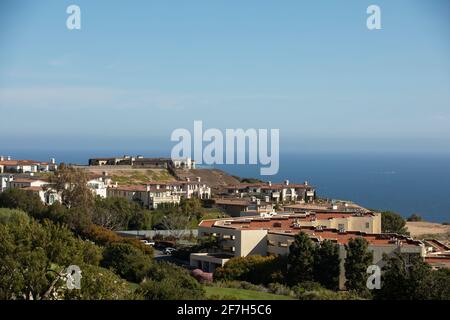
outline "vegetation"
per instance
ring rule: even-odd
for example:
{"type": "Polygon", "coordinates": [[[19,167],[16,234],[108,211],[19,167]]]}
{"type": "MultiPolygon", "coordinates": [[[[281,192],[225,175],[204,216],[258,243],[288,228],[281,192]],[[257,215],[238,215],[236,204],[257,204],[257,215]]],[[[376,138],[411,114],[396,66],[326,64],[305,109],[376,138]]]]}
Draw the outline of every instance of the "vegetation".
{"type": "Polygon", "coordinates": [[[368,242],[363,238],[350,239],[350,240],[346,246],[346,251],[347,255],[345,261],[345,274],[346,280],[345,285],[347,290],[353,290],[360,293],[364,293],[368,290],[366,286],[367,279],[366,272],[368,267],[372,264],[373,258],[373,253],[368,250],[368,242]]]}
{"type": "Polygon", "coordinates": [[[406,235],[410,235],[406,227],[406,222],[402,216],[394,212],[390,211],[383,211],[385,212],[381,212],[382,224],[382,232],[385,233],[394,233],[406,235]]]}
{"type": "Polygon", "coordinates": [[[283,269],[285,269],[286,263],[285,259],[283,257],[269,256],[265,257],[263,256],[255,255],[253,256],[232,258],[222,267],[217,268],[214,273],[214,279],[217,281],[229,281],[233,280],[250,282],[254,284],[267,284],[273,282],[282,282],[284,278],[283,269]]]}
{"type": "Polygon", "coordinates": [[[279,295],[271,293],[251,290],[245,289],[231,288],[211,286],[205,286],[206,294],[206,298],[213,300],[274,300],[292,300],[296,298],[284,295],[279,295]]]}
{"type": "Polygon", "coordinates": [[[423,219],[420,215],[416,214],[412,214],[407,220],[409,222],[418,222],[423,221],[423,219]]]}
{"type": "Polygon", "coordinates": [[[153,264],[148,274],[148,278],[144,280],[137,292],[137,293],[147,300],[199,300],[205,298],[205,291],[202,285],[189,275],[189,273],[184,269],[168,263],[160,263],[156,264],[153,264]]]}
{"type": "Polygon", "coordinates": [[[302,232],[294,237],[296,238],[289,248],[288,265],[288,281],[291,285],[295,285],[303,282],[312,281],[314,276],[313,272],[314,268],[314,260],[315,246],[308,235],[302,232]]]}
{"type": "Polygon", "coordinates": [[[316,250],[314,257],[314,280],[318,282],[328,289],[333,290],[338,290],[339,286],[340,263],[339,252],[339,246],[329,240],[324,240],[316,250]]]}

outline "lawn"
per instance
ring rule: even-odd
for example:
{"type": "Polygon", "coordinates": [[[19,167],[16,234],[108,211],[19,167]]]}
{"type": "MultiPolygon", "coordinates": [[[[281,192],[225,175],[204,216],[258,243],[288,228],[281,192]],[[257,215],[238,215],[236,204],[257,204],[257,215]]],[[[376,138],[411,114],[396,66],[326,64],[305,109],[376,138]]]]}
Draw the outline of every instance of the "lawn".
{"type": "Polygon", "coordinates": [[[208,298],[220,296],[219,297],[223,298],[230,298],[232,297],[241,300],[296,300],[293,298],[288,296],[272,294],[273,293],[268,293],[256,291],[241,289],[229,288],[215,287],[205,286],[206,294],[208,298]]]}

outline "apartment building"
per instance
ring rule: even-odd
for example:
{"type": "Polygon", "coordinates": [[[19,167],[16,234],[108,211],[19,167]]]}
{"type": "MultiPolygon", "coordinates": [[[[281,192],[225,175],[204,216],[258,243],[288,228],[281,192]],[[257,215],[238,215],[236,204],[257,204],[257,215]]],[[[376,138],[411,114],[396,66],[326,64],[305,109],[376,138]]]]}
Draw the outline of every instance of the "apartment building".
{"type": "Polygon", "coordinates": [[[252,198],[247,199],[226,198],[216,199],[214,204],[216,208],[223,210],[227,214],[233,217],[249,216],[253,216],[270,214],[274,213],[274,207],[273,203],[269,202],[261,201],[260,199],[252,198]]]}
{"type": "Polygon", "coordinates": [[[311,186],[306,182],[302,184],[291,184],[288,179],[283,183],[274,183],[270,182],[264,183],[240,184],[227,187],[228,194],[237,198],[250,197],[254,196],[265,201],[280,202],[304,202],[308,203],[314,201],[316,197],[316,193],[315,188],[311,186]]]}
{"type": "Polygon", "coordinates": [[[189,178],[185,181],[167,181],[169,182],[153,181],[147,182],[146,184],[151,186],[160,188],[170,190],[176,194],[180,195],[180,197],[186,199],[190,199],[194,197],[201,199],[211,199],[211,188],[206,184],[202,182],[200,177],[197,177],[195,181],[191,181],[189,178]]]}
{"type": "Polygon", "coordinates": [[[289,247],[294,240],[295,235],[302,231],[308,234],[315,243],[320,244],[325,238],[338,244],[341,261],[340,288],[344,288],[345,280],[344,262],[346,255],[345,246],[351,238],[361,237],[369,241],[369,248],[374,254],[373,263],[382,266],[383,253],[390,255],[397,252],[406,255],[419,255],[424,258],[426,253],[423,243],[406,237],[394,234],[380,234],[381,228],[381,218],[379,214],[374,213],[359,215],[349,213],[321,214],[289,215],[279,215],[267,218],[255,217],[208,220],[202,221],[199,226],[199,237],[206,236],[213,236],[219,239],[220,249],[211,253],[197,253],[191,254],[190,265],[208,272],[213,272],[217,266],[222,266],[233,257],[244,257],[250,255],[285,255],[289,253],[289,247]]]}
{"type": "Polygon", "coordinates": [[[57,170],[57,166],[56,162],[54,158],[50,159],[50,162],[46,162],[31,160],[15,160],[8,156],[9,157],[0,156],[0,173],[32,173],[53,171],[57,170]]]}
{"type": "Polygon", "coordinates": [[[130,201],[134,201],[139,203],[145,207],[149,209],[155,209],[162,204],[179,204],[181,200],[181,196],[175,193],[169,189],[159,187],[161,186],[141,185],[133,185],[129,186],[115,186],[107,188],[107,197],[124,197],[130,201]]]}

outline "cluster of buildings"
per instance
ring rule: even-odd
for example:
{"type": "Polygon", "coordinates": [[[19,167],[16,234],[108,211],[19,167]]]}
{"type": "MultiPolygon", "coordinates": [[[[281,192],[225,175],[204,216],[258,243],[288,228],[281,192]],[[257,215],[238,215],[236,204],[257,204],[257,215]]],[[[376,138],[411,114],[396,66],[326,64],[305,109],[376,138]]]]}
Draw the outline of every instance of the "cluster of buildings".
{"type": "Polygon", "coordinates": [[[339,287],[345,290],[345,271],[344,264],[346,256],[346,246],[351,238],[364,238],[369,243],[369,249],[373,254],[373,264],[382,268],[384,264],[383,255],[401,254],[408,262],[414,256],[419,256],[435,268],[450,268],[450,247],[439,241],[435,240],[419,241],[403,235],[387,233],[382,233],[381,224],[381,214],[367,210],[352,204],[341,203],[330,205],[318,205],[298,204],[293,207],[288,205],[283,208],[293,210],[280,212],[271,215],[255,213],[246,217],[246,211],[239,216],[222,219],[203,220],[199,225],[198,237],[214,237],[217,241],[218,247],[205,252],[191,254],[190,259],[191,266],[207,272],[213,272],[216,268],[225,265],[232,257],[245,257],[251,255],[289,255],[289,248],[298,233],[303,232],[307,234],[313,242],[319,245],[323,240],[329,240],[339,245],[340,268],[339,287]]]}
{"type": "Polygon", "coordinates": [[[217,267],[222,266],[230,259],[234,257],[245,257],[251,255],[287,255],[296,235],[301,232],[308,234],[313,241],[318,244],[326,239],[334,242],[339,245],[339,255],[341,259],[341,269],[339,283],[341,288],[345,288],[345,276],[344,263],[346,255],[345,246],[350,239],[360,237],[366,239],[369,244],[369,248],[373,253],[373,263],[382,266],[383,260],[383,254],[392,254],[396,252],[406,256],[413,255],[426,256],[426,247],[422,242],[403,236],[395,234],[381,234],[381,214],[372,212],[337,212],[309,212],[275,215],[271,217],[239,217],[226,219],[204,220],[199,225],[199,237],[215,237],[218,241],[220,247],[212,252],[191,254],[190,263],[192,267],[201,269],[206,272],[213,272],[217,267]]]}
{"type": "Polygon", "coordinates": [[[190,181],[190,178],[185,181],[157,182],[149,182],[144,185],[113,185],[107,189],[107,197],[123,197],[131,201],[135,201],[150,209],[156,209],[158,206],[166,204],[179,204],[182,198],[188,199],[195,197],[201,199],[211,199],[211,188],[206,184],[201,182],[201,178],[199,177],[194,181],[190,181]]]}
{"type": "Polygon", "coordinates": [[[17,160],[13,159],[9,156],[5,157],[6,156],[0,156],[0,173],[33,173],[42,172],[57,171],[57,165],[55,159],[51,158],[49,162],[45,162],[30,160],[17,160]]]}
{"type": "Polygon", "coordinates": [[[288,202],[313,202],[316,197],[316,192],[314,187],[309,185],[307,181],[302,184],[291,184],[289,180],[285,180],[284,183],[261,182],[257,183],[245,183],[226,187],[227,191],[226,196],[241,198],[248,197],[254,197],[267,202],[283,203],[288,202]]]}
{"type": "Polygon", "coordinates": [[[146,158],[140,155],[134,156],[125,155],[121,157],[93,158],[89,159],[89,166],[130,166],[136,168],[149,168],[172,169],[184,169],[188,170],[197,168],[195,161],[190,158],[179,159],[163,158],[146,158]]]}
{"type": "MultiPolygon", "coordinates": [[[[150,209],[154,209],[163,204],[179,204],[182,198],[188,199],[195,197],[202,199],[211,199],[211,188],[199,178],[192,181],[188,178],[184,181],[160,182],[150,181],[141,185],[119,185],[113,181],[106,171],[101,174],[87,172],[88,179],[87,185],[92,191],[94,195],[104,198],[109,197],[122,197],[137,202],[150,209]]],[[[10,189],[20,189],[37,194],[44,204],[50,205],[57,201],[61,201],[61,195],[54,189],[47,175],[41,173],[56,171],[58,167],[54,158],[49,162],[42,162],[31,160],[13,160],[9,157],[0,157],[0,192],[10,189]]],[[[134,157],[125,156],[121,158],[105,158],[89,159],[90,164],[99,166],[106,165],[122,165],[126,161],[130,161],[131,165],[138,167],[161,168],[168,164],[167,159],[134,157]]],[[[171,160],[170,164],[182,169],[195,168],[195,163],[190,159],[171,160]]]]}

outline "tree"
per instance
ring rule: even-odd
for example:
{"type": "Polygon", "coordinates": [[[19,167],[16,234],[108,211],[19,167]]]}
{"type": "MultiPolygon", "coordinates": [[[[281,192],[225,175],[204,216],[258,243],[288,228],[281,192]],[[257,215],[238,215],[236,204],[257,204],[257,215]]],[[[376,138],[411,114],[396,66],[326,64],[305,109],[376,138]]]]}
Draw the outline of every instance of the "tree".
{"type": "Polygon", "coordinates": [[[169,231],[169,232],[175,239],[179,239],[184,234],[190,223],[190,218],[189,216],[179,212],[173,212],[175,213],[168,214],[164,216],[161,222],[161,224],[164,228],[164,229],[169,231]]]}
{"type": "Polygon", "coordinates": [[[366,239],[362,238],[356,238],[354,239],[350,239],[348,243],[345,247],[346,248],[345,271],[346,280],[345,285],[348,290],[354,290],[361,293],[368,291],[366,285],[367,279],[367,268],[372,264],[373,260],[373,253],[368,250],[368,243],[366,239]]]}
{"type": "Polygon", "coordinates": [[[397,253],[389,258],[386,254],[383,258],[387,265],[383,268],[382,289],[376,292],[375,298],[383,300],[450,300],[450,270],[432,270],[430,266],[419,256],[414,255],[408,257],[397,253]]]}
{"type": "Polygon", "coordinates": [[[81,265],[80,267],[82,272],[81,285],[80,290],[63,290],[63,298],[73,300],[125,300],[136,299],[138,296],[134,294],[130,285],[123,279],[111,271],[97,266],[89,265],[81,265]]]}
{"type": "Polygon", "coordinates": [[[316,248],[314,244],[308,235],[302,232],[301,232],[295,236],[294,242],[290,245],[289,249],[288,262],[288,281],[291,285],[295,285],[304,282],[313,280],[314,255],[316,248]]]}
{"type": "Polygon", "coordinates": [[[241,257],[236,257],[231,259],[222,267],[217,268],[214,273],[214,279],[220,281],[244,281],[256,284],[268,284],[274,282],[283,282],[284,278],[284,272],[286,268],[286,259],[282,256],[267,256],[251,255],[253,256],[241,257]]]}
{"type": "Polygon", "coordinates": [[[412,214],[407,220],[409,222],[418,222],[423,221],[423,219],[420,215],[416,214],[412,214]]]}
{"type": "Polygon", "coordinates": [[[323,286],[328,289],[335,290],[339,289],[340,261],[339,254],[339,245],[336,244],[329,240],[323,240],[319,248],[315,251],[314,264],[314,280],[318,282],[323,286]]]}
{"type": "Polygon", "coordinates": [[[86,243],[74,237],[72,233],[65,227],[58,225],[46,220],[42,224],[32,219],[23,219],[24,212],[9,212],[9,217],[3,212],[0,227],[0,299],[22,299],[33,300],[58,298],[57,293],[65,287],[64,280],[66,268],[71,265],[81,265],[93,260],[85,255],[86,243]]]}
{"type": "Polygon", "coordinates": [[[137,293],[143,296],[147,300],[200,300],[205,298],[205,292],[201,284],[196,281],[185,269],[165,262],[153,264],[148,274],[148,278],[143,281],[137,293]]]}
{"type": "Polygon", "coordinates": [[[7,208],[15,209],[19,209],[24,211],[34,217],[39,218],[43,213],[46,209],[45,206],[37,194],[28,192],[24,190],[18,189],[8,189],[0,194],[0,207],[7,208]]]}
{"type": "Polygon", "coordinates": [[[390,211],[386,211],[381,213],[382,227],[382,232],[385,233],[395,233],[400,234],[409,235],[409,233],[406,227],[406,223],[402,216],[394,212],[390,211]]]}
{"type": "Polygon", "coordinates": [[[71,208],[75,207],[84,209],[85,210],[91,210],[94,204],[94,196],[87,184],[88,180],[87,174],[82,170],[74,167],[61,164],[56,172],[50,177],[50,181],[54,189],[61,193],[62,202],[66,207],[71,208]]]}
{"type": "Polygon", "coordinates": [[[102,267],[108,268],[125,279],[132,282],[138,283],[142,281],[147,274],[152,263],[151,257],[145,254],[141,251],[130,244],[124,243],[114,243],[106,247],[101,264],[102,267]]]}

